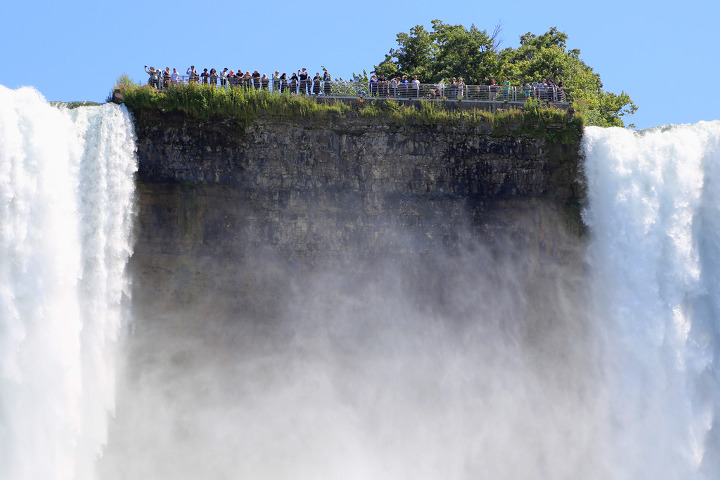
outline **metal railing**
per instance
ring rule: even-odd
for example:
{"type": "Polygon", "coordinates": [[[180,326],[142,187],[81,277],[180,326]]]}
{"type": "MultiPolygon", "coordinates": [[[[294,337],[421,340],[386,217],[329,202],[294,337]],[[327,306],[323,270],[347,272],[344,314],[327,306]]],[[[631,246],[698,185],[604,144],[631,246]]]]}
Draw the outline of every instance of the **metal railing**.
{"type": "Polygon", "coordinates": [[[221,76],[209,77],[180,75],[167,77],[161,76],[159,80],[150,79],[148,83],[160,90],[171,88],[176,85],[192,83],[203,84],[217,88],[249,88],[301,95],[312,95],[342,98],[415,99],[438,100],[438,99],[467,101],[523,103],[533,98],[545,102],[564,104],[569,102],[564,89],[553,86],[532,85],[528,86],[480,85],[450,84],[452,85],[361,81],[314,81],[310,78],[305,81],[293,81],[289,79],[252,78],[247,76],[240,78],[236,77],[226,78],[221,76]]]}

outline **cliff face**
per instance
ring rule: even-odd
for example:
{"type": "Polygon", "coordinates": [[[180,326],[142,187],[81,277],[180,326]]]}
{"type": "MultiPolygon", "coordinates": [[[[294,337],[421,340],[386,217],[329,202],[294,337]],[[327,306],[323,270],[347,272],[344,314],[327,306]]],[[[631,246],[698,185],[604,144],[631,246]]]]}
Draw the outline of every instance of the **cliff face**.
{"type": "Polygon", "coordinates": [[[242,131],[225,123],[187,121],[181,117],[161,118],[142,117],[137,130],[140,161],[140,180],[149,183],[171,182],[233,185],[260,191],[327,190],[368,194],[437,195],[473,198],[548,198],[565,204],[579,199],[577,179],[578,147],[551,143],[545,139],[512,133],[504,136],[492,135],[488,128],[433,126],[393,126],[381,121],[364,118],[329,118],[324,121],[290,121],[261,119],[242,131]]]}
{"type": "Polygon", "coordinates": [[[331,118],[320,121],[259,120],[244,130],[222,122],[194,122],[175,116],[159,118],[137,114],[139,217],[133,267],[140,290],[133,295],[154,302],[164,297],[195,302],[210,291],[227,290],[228,295],[238,297],[245,287],[255,298],[264,280],[255,276],[273,274],[257,265],[284,265],[274,272],[281,277],[288,269],[316,269],[329,264],[353,270],[382,259],[410,263],[436,252],[451,254],[474,243],[497,249],[506,244],[531,253],[527,269],[535,271],[548,261],[577,262],[577,239],[581,230],[577,206],[583,192],[578,181],[578,148],[519,133],[498,136],[486,128],[395,126],[367,118],[331,118]]]}

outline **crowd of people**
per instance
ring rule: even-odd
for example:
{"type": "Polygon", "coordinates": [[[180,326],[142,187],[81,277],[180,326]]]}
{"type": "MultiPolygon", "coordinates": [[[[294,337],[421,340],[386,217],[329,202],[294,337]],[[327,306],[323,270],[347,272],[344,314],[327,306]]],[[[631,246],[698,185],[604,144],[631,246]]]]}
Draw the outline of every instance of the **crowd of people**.
{"type": "MultiPolygon", "coordinates": [[[[526,83],[522,86],[515,86],[505,77],[501,85],[493,78],[488,85],[465,85],[463,78],[452,78],[449,84],[422,84],[416,74],[411,80],[405,75],[388,79],[383,75],[372,75],[367,82],[367,94],[374,97],[411,98],[424,98],[471,99],[495,101],[516,101],[534,99],[551,102],[566,102],[565,88],[562,81],[555,84],[551,79],[544,79],[540,82],[526,83]]],[[[197,83],[228,88],[250,88],[306,95],[332,95],[332,77],[326,70],[322,76],[318,71],[313,77],[304,67],[290,76],[276,70],[269,79],[266,73],[261,75],[256,69],[252,72],[225,68],[218,72],[215,68],[205,69],[200,74],[194,66],[189,67],[183,76],[175,68],[162,70],[144,66],[150,77],[147,84],[159,89],[165,89],[180,83],[197,83]]]]}
{"type": "Polygon", "coordinates": [[[218,72],[215,68],[209,69],[205,68],[200,74],[194,66],[189,67],[183,77],[174,67],[171,72],[169,67],[162,71],[154,68],[145,66],[145,70],[150,76],[148,84],[159,89],[165,89],[173,85],[184,83],[198,83],[209,85],[233,88],[237,87],[270,90],[282,92],[289,91],[296,93],[318,95],[321,91],[329,96],[332,78],[326,70],[322,76],[318,72],[312,77],[305,67],[289,76],[285,73],[275,72],[270,79],[266,74],[261,74],[256,70],[252,72],[240,70],[236,71],[226,68],[218,72]]]}

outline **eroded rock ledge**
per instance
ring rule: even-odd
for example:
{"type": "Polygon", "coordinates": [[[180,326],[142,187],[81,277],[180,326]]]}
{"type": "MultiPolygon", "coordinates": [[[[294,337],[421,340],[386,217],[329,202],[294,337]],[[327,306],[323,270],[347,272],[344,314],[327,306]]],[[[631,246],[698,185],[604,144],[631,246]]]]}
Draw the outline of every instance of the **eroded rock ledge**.
{"type": "Polygon", "coordinates": [[[194,296],[221,284],[229,289],[238,277],[238,265],[268,253],[291,264],[311,266],[385,257],[406,259],[438,250],[450,251],[472,242],[495,245],[511,243],[530,253],[529,269],[546,261],[575,262],[581,224],[578,212],[583,189],[578,179],[579,145],[554,144],[546,138],[510,131],[500,135],[485,127],[390,125],[380,120],[348,116],[319,120],[260,119],[244,130],[225,122],[196,122],[181,115],[136,114],[138,157],[139,220],[133,265],[137,276],[177,296],[183,285],[172,284],[180,268],[195,287],[184,292],[194,296]]]}

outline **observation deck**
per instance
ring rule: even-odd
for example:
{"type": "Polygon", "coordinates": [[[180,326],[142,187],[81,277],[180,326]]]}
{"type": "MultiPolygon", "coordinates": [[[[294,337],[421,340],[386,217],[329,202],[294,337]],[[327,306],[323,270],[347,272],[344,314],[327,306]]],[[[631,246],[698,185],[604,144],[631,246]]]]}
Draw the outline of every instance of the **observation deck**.
{"type": "Polygon", "coordinates": [[[326,81],[314,82],[310,79],[296,82],[268,79],[207,77],[203,78],[194,78],[183,75],[174,80],[161,78],[157,84],[150,83],[161,91],[181,85],[194,83],[212,88],[224,89],[243,88],[310,96],[320,99],[337,99],[354,102],[368,99],[404,101],[409,103],[422,100],[435,102],[439,101],[449,106],[462,107],[488,109],[521,107],[530,100],[536,100],[558,108],[567,109],[570,105],[570,100],[564,89],[554,86],[541,86],[537,85],[523,86],[446,84],[404,83],[362,81],[326,81]]]}

